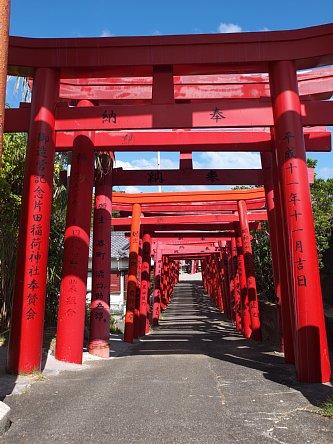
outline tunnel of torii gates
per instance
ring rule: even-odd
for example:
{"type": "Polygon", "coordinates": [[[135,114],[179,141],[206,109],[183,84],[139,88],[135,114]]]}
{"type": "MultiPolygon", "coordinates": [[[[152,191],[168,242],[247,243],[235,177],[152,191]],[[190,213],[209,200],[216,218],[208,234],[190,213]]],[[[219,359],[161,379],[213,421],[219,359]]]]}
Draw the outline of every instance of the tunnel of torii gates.
{"type": "Polygon", "coordinates": [[[333,24],[289,31],[203,35],[56,39],[38,39],[15,37],[9,39],[8,74],[31,77],[32,102],[5,112],[5,132],[28,132],[24,189],[8,360],[8,371],[27,372],[40,368],[44,313],[54,158],[55,151],[71,151],[71,174],[69,186],[62,279],[60,293],[56,354],[58,360],[81,363],[82,351],[92,192],[95,188],[92,319],[89,351],[100,356],[108,356],[108,330],[111,227],[131,229],[125,340],[130,342],[147,329],[148,255],[155,254],[155,282],[152,323],[157,325],[159,312],[166,306],[177,278],[178,260],[188,258],[201,261],[204,286],[216,303],[246,336],[260,341],[260,322],[248,227],[255,229],[262,219],[268,218],[276,293],[281,309],[285,359],[295,365],[298,380],[309,383],[330,381],[330,370],[305,151],[331,151],[331,136],[325,127],[333,123],[333,71],[333,24]],[[123,151],[177,151],[181,153],[179,170],[127,171],[113,168],[114,153],[123,151]],[[254,170],[192,170],[191,152],[261,152],[262,169],[254,170]],[[112,193],[113,185],[263,185],[265,189],[225,192],[128,195],[112,193]],[[103,174],[95,175],[95,155],[100,156],[103,174]],[[121,219],[111,220],[111,206],[123,212],[121,219]]]}

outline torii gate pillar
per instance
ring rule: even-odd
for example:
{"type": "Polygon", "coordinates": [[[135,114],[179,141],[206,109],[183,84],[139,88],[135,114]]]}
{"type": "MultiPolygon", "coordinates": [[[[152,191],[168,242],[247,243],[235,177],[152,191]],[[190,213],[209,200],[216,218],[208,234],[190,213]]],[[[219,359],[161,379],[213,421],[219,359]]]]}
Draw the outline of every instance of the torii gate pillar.
{"type": "Polygon", "coordinates": [[[55,120],[54,111],[59,89],[58,72],[45,68],[38,68],[34,78],[30,126],[26,160],[23,198],[18,246],[16,275],[8,356],[7,371],[14,373],[40,371],[43,333],[46,287],[46,272],[47,268],[53,181],[55,142],[54,126],[55,120]]]}
{"type": "Polygon", "coordinates": [[[139,336],[144,336],[148,328],[149,331],[149,299],[150,277],[151,255],[151,235],[148,233],[143,234],[142,260],[141,275],[140,300],[139,327],[139,336]]]}
{"type": "MultiPolygon", "coordinates": [[[[66,227],[61,286],[60,291],[55,357],[59,360],[78,364],[82,363],[86,298],[86,287],[88,271],[88,265],[90,234],[92,194],[94,179],[94,147],[89,132],[78,132],[74,140],[72,156],[72,164],[68,198],[66,227]]],[[[89,101],[81,101],[78,106],[89,106],[89,101]]]]}
{"type": "Polygon", "coordinates": [[[161,281],[162,259],[162,254],[159,248],[158,248],[155,254],[154,259],[154,280],[153,303],[152,326],[158,326],[159,322],[160,313],[161,307],[161,281]]]}
{"type": "Polygon", "coordinates": [[[293,294],[293,314],[295,321],[295,365],[299,381],[309,383],[321,383],[330,381],[331,374],[323,309],[317,253],[307,169],[303,130],[301,120],[301,112],[295,65],[293,61],[281,61],[272,63],[270,70],[270,81],[275,129],[276,156],[281,192],[285,226],[290,254],[291,262],[289,266],[291,270],[293,294]]]}
{"type": "Polygon", "coordinates": [[[252,251],[249,228],[247,216],[247,208],[246,203],[243,199],[238,202],[238,208],[239,218],[243,248],[245,268],[247,283],[248,298],[249,302],[252,333],[251,338],[258,341],[262,339],[261,333],[258,300],[254,267],[252,251]]]}
{"type": "Polygon", "coordinates": [[[90,333],[88,349],[89,353],[103,358],[109,358],[110,318],[110,282],[111,260],[111,232],[112,202],[112,170],[114,157],[112,152],[111,154],[103,154],[99,156],[102,163],[102,172],[98,174],[95,180],[95,202],[94,215],[93,238],[92,267],[92,291],[90,313],[90,333]]]}
{"type": "Polygon", "coordinates": [[[141,208],[140,204],[133,204],[130,241],[129,262],[128,283],[125,322],[124,342],[132,343],[134,338],[134,320],[136,303],[137,285],[138,257],[139,251],[140,229],[140,224],[141,208]]]}

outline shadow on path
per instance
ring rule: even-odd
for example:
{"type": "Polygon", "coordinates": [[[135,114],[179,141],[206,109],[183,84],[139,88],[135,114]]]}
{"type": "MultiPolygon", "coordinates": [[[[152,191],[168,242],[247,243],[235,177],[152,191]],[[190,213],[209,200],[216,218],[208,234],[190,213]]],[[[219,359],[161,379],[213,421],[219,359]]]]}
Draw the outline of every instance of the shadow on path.
{"type": "Polygon", "coordinates": [[[241,366],[258,370],[267,379],[301,392],[313,405],[318,406],[329,398],[333,398],[333,388],[331,384],[302,384],[297,382],[294,366],[286,364],[282,354],[276,352],[272,346],[246,339],[236,331],[232,323],[213,305],[208,296],[204,295],[201,283],[196,281],[179,284],[175,287],[173,297],[167,309],[162,315],[159,327],[155,329],[151,334],[141,339],[139,344],[134,345],[131,355],[159,355],[182,354],[200,354],[209,356],[216,359],[226,361],[241,366]]]}

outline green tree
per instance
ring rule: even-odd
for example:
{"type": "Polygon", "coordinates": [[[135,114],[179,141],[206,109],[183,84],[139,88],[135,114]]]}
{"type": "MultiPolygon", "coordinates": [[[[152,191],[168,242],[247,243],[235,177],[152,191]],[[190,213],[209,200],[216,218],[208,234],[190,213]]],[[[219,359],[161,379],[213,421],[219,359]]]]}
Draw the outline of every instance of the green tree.
{"type": "MultiPolygon", "coordinates": [[[[318,257],[320,269],[322,269],[324,265],[324,253],[329,247],[330,239],[332,235],[333,215],[333,179],[329,179],[325,180],[320,178],[319,179],[315,173],[314,183],[310,187],[314,220],[318,257]]],[[[307,161],[308,166],[313,168],[318,164],[316,160],[309,158],[307,161]]]]}
{"type": "Polygon", "coordinates": [[[3,151],[2,168],[0,176],[0,332],[5,332],[8,328],[9,324],[14,283],[16,256],[17,243],[23,187],[24,166],[27,137],[24,133],[16,133],[14,134],[5,134],[3,141],[3,151]]]}
{"type": "MultiPolygon", "coordinates": [[[[326,252],[330,246],[333,226],[333,179],[329,179],[325,180],[320,178],[315,174],[314,181],[310,186],[316,241],[318,256],[319,267],[322,272],[325,265],[324,261],[326,252]]],[[[274,301],[275,297],[272,269],[268,226],[267,222],[263,222],[261,230],[252,232],[253,239],[252,243],[258,291],[263,298],[267,300],[274,301]]],[[[317,160],[308,158],[307,163],[308,167],[315,168],[317,164],[317,160]]]]}

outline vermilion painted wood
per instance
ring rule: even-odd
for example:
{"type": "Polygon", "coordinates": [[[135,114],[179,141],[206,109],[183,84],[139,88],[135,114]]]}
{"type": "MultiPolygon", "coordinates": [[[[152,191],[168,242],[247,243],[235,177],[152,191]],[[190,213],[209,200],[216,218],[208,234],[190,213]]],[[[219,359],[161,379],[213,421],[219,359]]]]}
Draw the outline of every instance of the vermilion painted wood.
{"type": "MultiPolygon", "coordinates": [[[[261,185],[264,183],[262,170],[256,169],[246,170],[248,169],[226,169],[222,170],[218,169],[197,169],[193,170],[180,164],[180,170],[130,170],[116,169],[114,171],[113,180],[114,186],[136,186],[177,185],[240,185],[244,184],[251,185],[261,185]]],[[[313,168],[308,168],[309,179],[312,184],[314,179],[313,168]]]]}
{"type": "Polygon", "coordinates": [[[125,322],[124,341],[127,342],[132,343],[134,338],[134,314],[136,301],[137,283],[138,256],[139,252],[140,226],[140,220],[141,208],[139,203],[133,204],[133,209],[131,221],[131,232],[129,256],[129,264],[128,281],[127,294],[126,309],[125,322]]]}
{"type": "Polygon", "coordinates": [[[276,147],[276,155],[280,186],[282,191],[282,203],[284,211],[286,232],[291,261],[288,265],[292,271],[293,305],[293,315],[295,319],[295,363],[298,379],[302,382],[313,383],[326,382],[330,380],[331,375],[321,291],[316,244],[311,205],[311,199],[306,170],[306,159],[301,120],[301,106],[298,94],[295,69],[295,63],[287,61],[282,61],[272,65],[270,73],[275,125],[276,147]]]}
{"type": "Polygon", "coordinates": [[[237,249],[235,237],[231,237],[231,264],[233,276],[234,286],[234,308],[236,327],[236,331],[242,331],[243,326],[242,323],[242,305],[240,289],[240,279],[238,271],[237,249]]]}
{"type": "MultiPolygon", "coordinates": [[[[152,89],[151,85],[143,84],[115,84],[114,79],[72,79],[75,80],[81,80],[81,85],[66,83],[62,81],[60,87],[60,97],[70,99],[84,99],[104,101],[112,100],[113,103],[129,102],[148,101],[152,100],[152,89]],[[97,82],[101,80],[105,82],[97,82]]],[[[264,83],[241,83],[237,84],[233,83],[211,84],[213,79],[206,84],[192,83],[177,85],[177,79],[174,79],[174,97],[175,101],[186,100],[203,100],[233,98],[234,99],[258,99],[262,97],[270,97],[270,90],[267,74],[264,83]]],[[[331,90],[333,92],[333,74],[326,77],[299,81],[300,96],[323,97],[322,94],[328,94],[324,97],[329,99],[331,90]]]]}
{"type": "MultiPolygon", "coordinates": [[[[160,203],[147,204],[142,204],[142,213],[146,214],[159,213],[167,214],[170,213],[170,215],[180,212],[185,212],[188,214],[203,214],[207,213],[214,214],[223,211],[237,211],[237,201],[216,202],[212,201],[213,202],[189,202],[185,204],[173,202],[175,203],[159,204],[160,203]]],[[[265,201],[264,197],[259,199],[254,199],[248,200],[247,205],[249,210],[265,209],[265,201]]],[[[131,204],[127,203],[113,203],[113,209],[131,214],[131,204]]]]}
{"type": "Polygon", "coordinates": [[[40,371],[41,361],[45,300],[46,294],[46,274],[48,258],[48,247],[50,227],[50,216],[52,197],[55,143],[54,124],[54,110],[59,87],[58,75],[55,71],[45,68],[36,70],[35,79],[35,85],[32,96],[31,118],[25,170],[24,191],[21,215],[14,294],[7,367],[8,371],[15,373],[32,372],[36,370],[40,371]]]}
{"type": "MultiPolygon", "coordinates": [[[[134,37],[42,39],[15,37],[9,38],[8,73],[25,76],[33,73],[33,68],[48,66],[52,68],[62,69],[62,77],[87,77],[87,73],[79,72],[80,68],[97,72],[102,60],[103,67],[108,67],[108,77],[113,66],[116,72],[124,72],[126,67],[135,76],[146,75],[153,65],[175,65],[174,74],[207,73],[207,65],[213,65],[211,71],[221,72],[220,66],[236,65],[238,72],[265,72],[269,63],[285,59],[296,60],[296,69],[302,69],[333,64],[332,48],[333,44],[333,25],[329,24],[315,27],[286,31],[225,34],[134,37]]],[[[90,73],[88,77],[95,77],[90,73]]]]}
{"type": "Polygon", "coordinates": [[[149,330],[149,298],[150,278],[151,256],[151,237],[149,233],[145,233],[143,236],[142,261],[141,275],[140,302],[140,319],[139,336],[144,336],[147,330],[147,322],[148,324],[148,332],[149,330]]]}
{"type": "MultiPolygon", "coordinates": [[[[166,225],[174,223],[176,225],[183,224],[195,224],[199,225],[208,223],[209,224],[219,224],[225,222],[232,222],[238,220],[238,215],[234,214],[221,214],[219,215],[202,215],[194,216],[190,215],[180,216],[175,216],[145,217],[141,218],[141,223],[143,226],[148,225],[152,225],[159,226],[166,225]]],[[[266,211],[261,211],[263,212],[248,213],[248,221],[258,221],[267,220],[267,215],[266,211]]],[[[128,218],[113,218],[112,222],[112,226],[129,226],[132,221],[128,218]]]]}
{"type": "Polygon", "coordinates": [[[162,252],[158,249],[154,257],[154,282],[153,303],[152,326],[158,326],[161,308],[161,281],[162,259],[162,252]]]}
{"type": "MultiPolygon", "coordinates": [[[[156,224],[146,225],[144,226],[145,230],[151,232],[155,231],[162,232],[164,231],[169,232],[174,230],[179,232],[190,231],[196,231],[199,236],[201,233],[201,229],[210,230],[217,232],[222,231],[222,232],[232,230],[233,228],[233,222],[226,222],[224,223],[204,224],[204,226],[200,226],[199,224],[169,224],[161,226],[156,226],[156,224]]],[[[126,225],[113,226],[114,231],[125,231],[129,229],[128,224],[124,224],[126,225]]],[[[251,222],[249,225],[251,230],[260,227],[260,222],[251,222]]]]}
{"type": "MultiPolygon", "coordinates": [[[[253,84],[255,87],[259,84],[267,84],[269,87],[269,77],[267,73],[254,73],[250,74],[234,73],[225,74],[219,73],[220,74],[194,75],[187,75],[183,76],[175,75],[173,77],[174,85],[224,85],[237,87],[238,85],[247,86],[253,84]]],[[[65,85],[76,86],[99,86],[114,85],[133,86],[152,85],[152,74],[151,76],[139,77],[132,76],[130,77],[92,77],[68,78],[60,78],[60,88],[65,85]]],[[[323,80],[327,78],[331,78],[333,71],[331,67],[325,67],[319,69],[309,70],[297,73],[298,84],[302,82],[317,80],[323,80]]],[[[268,92],[270,96],[270,89],[268,92]]]]}
{"type": "Polygon", "coordinates": [[[286,341],[292,341],[292,337],[287,337],[285,341],[283,338],[281,306],[281,290],[280,277],[278,255],[278,248],[279,240],[281,237],[278,231],[276,220],[276,214],[274,192],[272,157],[272,153],[261,153],[261,161],[263,170],[264,182],[264,186],[266,198],[266,202],[268,221],[270,246],[272,263],[272,268],[276,300],[278,311],[278,323],[280,339],[280,349],[283,351],[281,347],[286,341]]]}
{"type": "Polygon", "coordinates": [[[141,294],[140,290],[141,286],[141,280],[142,258],[142,246],[143,244],[141,235],[141,231],[140,229],[139,249],[138,256],[137,275],[136,296],[135,304],[134,317],[134,338],[138,338],[140,334],[140,314],[141,298],[141,294]]]}
{"type": "Polygon", "coordinates": [[[86,302],[86,288],[88,269],[89,243],[91,215],[92,193],[94,177],[94,155],[91,149],[91,142],[87,135],[80,134],[76,139],[76,144],[73,150],[71,168],[71,176],[68,201],[62,274],[59,303],[56,349],[55,356],[58,360],[80,364],[82,363],[82,359],[86,302]]]}
{"type": "Polygon", "coordinates": [[[261,338],[260,317],[259,312],[258,299],[254,269],[252,250],[248,222],[248,215],[245,201],[241,200],[238,203],[239,220],[240,224],[241,233],[243,248],[245,269],[247,282],[247,287],[250,311],[252,335],[250,336],[257,341],[261,341],[262,337],[261,338]]]}
{"type": "MultiPolygon", "coordinates": [[[[270,101],[240,100],[225,100],[203,103],[149,105],[138,105],[134,107],[130,105],[108,105],[85,108],[73,107],[57,107],[56,112],[56,120],[55,127],[56,131],[105,130],[152,129],[210,128],[273,127],[273,115],[270,101]],[[102,116],[117,115],[115,119],[109,119],[102,116]]],[[[320,126],[333,125],[333,103],[329,101],[304,101],[301,105],[301,122],[303,126],[320,126]]]]}
{"type": "Polygon", "coordinates": [[[250,338],[252,333],[251,324],[250,310],[248,294],[247,287],[247,283],[245,267],[243,246],[241,233],[240,224],[239,222],[234,222],[235,233],[237,253],[237,268],[239,277],[240,289],[241,304],[242,330],[243,334],[246,338],[250,338]]]}
{"type": "MultiPolygon", "coordinates": [[[[160,240],[174,244],[185,244],[188,242],[192,243],[193,242],[197,243],[198,242],[213,242],[221,240],[225,238],[230,238],[234,233],[231,231],[222,233],[216,232],[184,232],[174,233],[172,237],[172,232],[152,232],[150,233],[155,242],[158,242],[160,240]]],[[[126,232],[124,236],[129,236],[126,232]]]]}
{"type": "Polygon", "coordinates": [[[208,202],[217,202],[241,200],[264,199],[265,197],[263,188],[252,188],[254,189],[240,190],[200,191],[182,192],[145,193],[133,194],[114,192],[113,194],[113,200],[116,203],[124,203],[126,204],[131,203],[150,204],[155,203],[159,204],[164,203],[172,203],[199,202],[203,203],[208,202]]]}
{"type": "Polygon", "coordinates": [[[91,354],[108,359],[110,355],[109,343],[110,335],[110,281],[111,259],[111,226],[112,204],[112,174],[113,156],[104,156],[100,157],[103,169],[103,175],[99,174],[95,179],[95,194],[94,215],[93,238],[92,269],[92,286],[90,316],[90,330],[88,350],[91,354]]]}
{"type": "Polygon", "coordinates": [[[205,245],[212,246],[218,246],[217,239],[209,239],[201,238],[197,237],[196,239],[188,238],[190,239],[179,239],[177,236],[173,237],[165,238],[156,236],[153,234],[151,234],[152,242],[152,251],[154,251],[158,246],[162,244],[168,247],[173,248],[180,245],[195,246],[201,246],[205,245]]]}
{"type": "Polygon", "coordinates": [[[283,213],[283,208],[281,204],[282,199],[278,176],[278,171],[276,161],[276,156],[272,156],[272,166],[274,190],[274,203],[276,226],[282,228],[279,230],[278,255],[278,264],[279,278],[281,289],[281,313],[282,317],[283,341],[282,345],[284,352],[284,358],[287,363],[291,364],[295,364],[294,342],[295,322],[294,316],[292,314],[292,270],[289,265],[291,261],[288,246],[288,242],[286,233],[284,220],[286,218],[283,213]]]}
{"type": "Polygon", "coordinates": [[[189,245],[177,246],[179,245],[174,246],[168,245],[161,243],[159,247],[157,247],[157,251],[158,251],[160,247],[162,250],[164,255],[170,255],[181,254],[179,255],[198,254],[203,253],[205,254],[210,253],[214,253],[219,251],[219,247],[211,246],[189,245]]]}
{"type": "MultiPolygon", "coordinates": [[[[138,151],[155,150],[156,145],[160,151],[179,151],[179,147],[182,146],[182,151],[248,151],[252,152],[259,151],[271,151],[271,138],[269,132],[258,128],[254,131],[248,131],[244,128],[240,131],[197,131],[191,130],[181,131],[177,130],[153,132],[145,131],[100,131],[95,134],[94,146],[98,151],[101,147],[105,150],[128,151],[138,151]]],[[[13,132],[28,131],[30,114],[30,104],[22,104],[20,109],[5,109],[5,132],[13,132]]],[[[331,151],[331,132],[325,132],[322,127],[320,132],[311,128],[311,132],[305,131],[306,151],[331,151]]],[[[72,150],[74,131],[58,132],[56,134],[56,146],[58,151],[72,150]]]]}
{"type": "Polygon", "coordinates": [[[229,241],[226,241],[226,262],[228,281],[228,288],[229,304],[228,304],[230,308],[230,319],[235,322],[235,287],[233,271],[232,266],[232,253],[231,240],[227,240],[229,241]]]}

